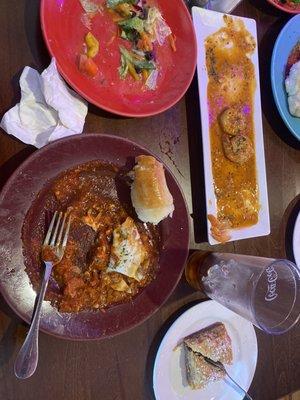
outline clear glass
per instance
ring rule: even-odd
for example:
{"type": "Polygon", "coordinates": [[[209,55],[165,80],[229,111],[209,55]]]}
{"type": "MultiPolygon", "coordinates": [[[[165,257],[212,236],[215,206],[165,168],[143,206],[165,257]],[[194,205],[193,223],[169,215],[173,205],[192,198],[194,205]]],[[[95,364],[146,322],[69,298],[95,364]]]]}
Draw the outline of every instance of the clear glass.
{"type": "Polygon", "coordinates": [[[202,290],[206,295],[250,321],[259,328],[268,333],[278,335],[286,332],[296,324],[300,317],[300,269],[290,261],[234,254],[203,252],[195,252],[189,260],[185,273],[188,281],[195,289],[202,290]]]}
{"type": "Polygon", "coordinates": [[[209,1],[210,0],[197,0],[196,3],[198,6],[203,7],[207,5],[209,1]]]}
{"type": "Polygon", "coordinates": [[[194,6],[201,7],[205,7],[209,5],[210,0],[185,0],[186,3],[188,7],[192,7],[194,6]]]}
{"type": "Polygon", "coordinates": [[[226,13],[230,13],[242,0],[185,0],[187,6],[191,8],[193,6],[204,7],[208,9],[220,12],[226,13]]]}
{"type": "Polygon", "coordinates": [[[216,11],[224,13],[229,13],[233,11],[233,9],[243,0],[209,0],[207,5],[206,8],[216,11]]]}

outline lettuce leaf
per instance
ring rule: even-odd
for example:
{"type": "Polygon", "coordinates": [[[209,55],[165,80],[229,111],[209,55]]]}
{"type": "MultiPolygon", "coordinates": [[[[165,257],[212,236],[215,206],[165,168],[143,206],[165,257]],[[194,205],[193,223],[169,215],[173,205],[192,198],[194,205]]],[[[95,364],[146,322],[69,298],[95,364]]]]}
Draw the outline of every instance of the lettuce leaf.
{"type": "Polygon", "coordinates": [[[122,62],[122,56],[136,67],[140,69],[155,70],[156,68],[156,64],[155,66],[154,62],[145,60],[139,60],[134,57],[133,56],[129,51],[122,46],[120,46],[121,60],[121,64],[122,62]]]}
{"type": "Polygon", "coordinates": [[[93,1],[87,0],[79,0],[81,4],[82,7],[87,14],[91,14],[96,13],[99,11],[99,6],[95,3],[93,1]]]}
{"type": "Polygon", "coordinates": [[[122,53],[121,56],[121,64],[119,68],[118,67],[119,74],[121,79],[125,79],[127,75],[128,71],[128,66],[126,60],[126,59],[122,53]]]}
{"type": "Polygon", "coordinates": [[[144,28],[144,24],[142,19],[138,17],[135,16],[135,17],[122,21],[121,20],[118,24],[122,29],[126,31],[131,30],[135,30],[140,33],[143,32],[144,28]]]}
{"type": "Polygon", "coordinates": [[[135,67],[137,67],[141,69],[151,70],[155,70],[156,68],[155,64],[153,62],[145,60],[139,60],[133,59],[133,63],[135,67]]]}
{"type": "Polygon", "coordinates": [[[155,37],[159,44],[159,45],[163,45],[165,40],[172,32],[170,28],[162,16],[162,15],[158,8],[154,7],[151,7],[148,12],[147,20],[144,23],[144,27],[146,32],[150,33],[153,37],[155,37]]]}
{"type": "Polygon", "coordinates": [[[137,0],[107,0],[106,3],[107,7],[110,8],[114,8],[120,4],[126,3],[131,4],[136,4],[137,2],[137,0]]]}
{"type": "Polygon", "coordinates": [[[124,47],[123,46],[119,46],[119,48],[121,55],[123,55],[125,59],[128,59],[131,63],[132,61],[132,56],[128,50],[124,47]]]}
{"type": "MultiPolygon", "coordinates": [[[[145,60],[137,60],[134,56],[134,54],[131,54],[127,49],[122,46],[120,46],[121,60],[121,64],[119,68],[118,69],[119,75],[121,79],[125,79],[128,73],[129,69],[128,64],[129,64],[133,65],[137,73],[141,72],[144,69],[154,71],[156,70],[156,66],[154,62],[149,61],[145,60]]],[[[152,86],[156,85],[152,82],[152,86]]]]}
{"type": "Polygon", "coordinates": [[[123,30],[122,28],[120,36],[121,38],[129,41],[133,43],[134,42],[136,41],[138,34],[136,31],[130,30],[123,30]]]}
{"type": "Polygon", "coordinates": [[[153,70],[150,74],[145,84],[151,90],[155,90],[157,85],[158,71],[159,70],[153,70]]]}

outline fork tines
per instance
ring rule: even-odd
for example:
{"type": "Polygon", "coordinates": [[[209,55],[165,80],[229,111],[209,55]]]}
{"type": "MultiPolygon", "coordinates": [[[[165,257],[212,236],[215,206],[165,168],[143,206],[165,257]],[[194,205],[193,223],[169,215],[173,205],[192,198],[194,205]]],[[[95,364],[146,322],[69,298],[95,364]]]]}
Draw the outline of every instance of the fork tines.
{"type": "Polygon", "coordinates": [[[64,213],[56,211],[54,214],[47,232],[43,245],[54,246],[60,246],[65,247],[67,242],[69,232],[71,220],[71,216],[64,213]]]}

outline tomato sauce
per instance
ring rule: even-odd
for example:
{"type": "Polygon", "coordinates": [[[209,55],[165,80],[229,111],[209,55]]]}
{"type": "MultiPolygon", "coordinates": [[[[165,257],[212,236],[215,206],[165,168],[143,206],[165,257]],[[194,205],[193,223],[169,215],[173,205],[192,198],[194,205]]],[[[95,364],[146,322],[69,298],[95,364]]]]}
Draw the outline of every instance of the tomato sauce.
{"type": "Polygon", "coordinates": [[[129,187],[126,183],[126,178],[116,166],[98,161],[94,161],[77,166],[63,173],[47,185],[39,194],[29,210],[24,221],[22,238],[25,266],[34,288],[38,289],[43,271],[41,251],[46,228],[45,220],[48,213],[56,210],[65,212],[71,215],[72,219],[68,242],[63,258],[53,269],[53,274],[47,293],[46,298],[56,305],[61,312],[76,312],[84,310],[103,309],[117,303],[128,301],[155,278],[158,266],[159,250],[159,235],[158,228],[138,221],[130,202],[129,187]],[[125,221],[128,216],[134,219],[142,241],[147,253],[148,261],[144,271],[143,279],[139,281],[116,272],[106,272],[110,256],[112,241],[112,236],[114,228],[125,221]],[[112,288],[124,280],[130,291],[119,291],[112,288]]]}
{"type": "Polygon", "coordinates": [[[237,228],[254,225],[258,220],[259,205],[255,155],[242,164],[230,161],[224,154],[224,144],[222,140],[223,133],[220,124],[220,116],[225,109],[239,104],[246,122],[242,133],[249,138],[254,147],[255,138],[253,116],[253,110],[254,96],[256,84],[254,66],[250,58],[255,48],[254,40],[241,21],[233,21],[232,17],[224,16],[225,26],[206,39],[206,63],[208,74],[208,85],[207,89],[209,112],[210,134],[212,167],[215,193],[217,201],[217,219],[233,228],[237,228]]]}

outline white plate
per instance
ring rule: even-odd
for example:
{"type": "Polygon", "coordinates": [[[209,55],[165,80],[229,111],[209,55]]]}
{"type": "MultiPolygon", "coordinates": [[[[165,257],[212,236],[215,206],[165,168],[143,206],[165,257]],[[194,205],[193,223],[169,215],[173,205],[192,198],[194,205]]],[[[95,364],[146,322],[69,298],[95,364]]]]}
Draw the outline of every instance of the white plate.
{"type": "Polygon", "coordinates": [[[300,211],[298,214],[294,228],[293,237],[293,249],[294,257],[296,264],[296,265],[300,267],[300,211]]]}
{"type": "Polygon", "coordinates": [[[233,355],[233,364],[230,366],[226,366],[228,373],[246,390],[248,390],[253,378],[256,366],[258,353],[256,335],[252,324],[246,320],[212,300],[209,300],[198,304],[185,312],[174,322],[165,335],[158,350],[154,366],[153,377],[153,386],[156,400],[242,400],[244,397],[240,390],[235,388],[227,379],[209,384],[206,388],[197,390],[191,390],[187,384],[184,361],[184,355],[182,346],[173,351],[177,344],[185,337],[216,322],[223,322],[232,341],[233,355]]]}
{"type": "MultiPolygon", "coordinates": [[[[206,203],[207,214],[217,215],[217,210],[212,171],[211,152],[207,150],[210,149],[209,119],[207,95],[208,73],[207,75],[205,52],[205,41],[208,36],[214,33],[224,26],[223,17],[225,14],[203,9],[198,7],[193,7],[192,10],[194,27],[196,32],[198,52],[197,61],[197,67],[201,115],[203,149],[205,181],[206,203]]],[[[254,102],[254,118],[256,161],[257,178],[259,190],[259,197],[260,209],[258,223],[254,226],[231,230],[231,241],[267,235],[270,233],[270,225],[266,175],[262,121],[261,108],[258,53],[257,45],[251,59],[255,68],[256,88],[254,102]]],[[[257,43],[256,21],[251,19],[233,16],[231,14],[231,18],[243,20],[247,29],[252,35],[257,43]]],[[[217,244],[210,234],[210,223],[208,223],[208,238],[210,244],[217,244]]]]}

